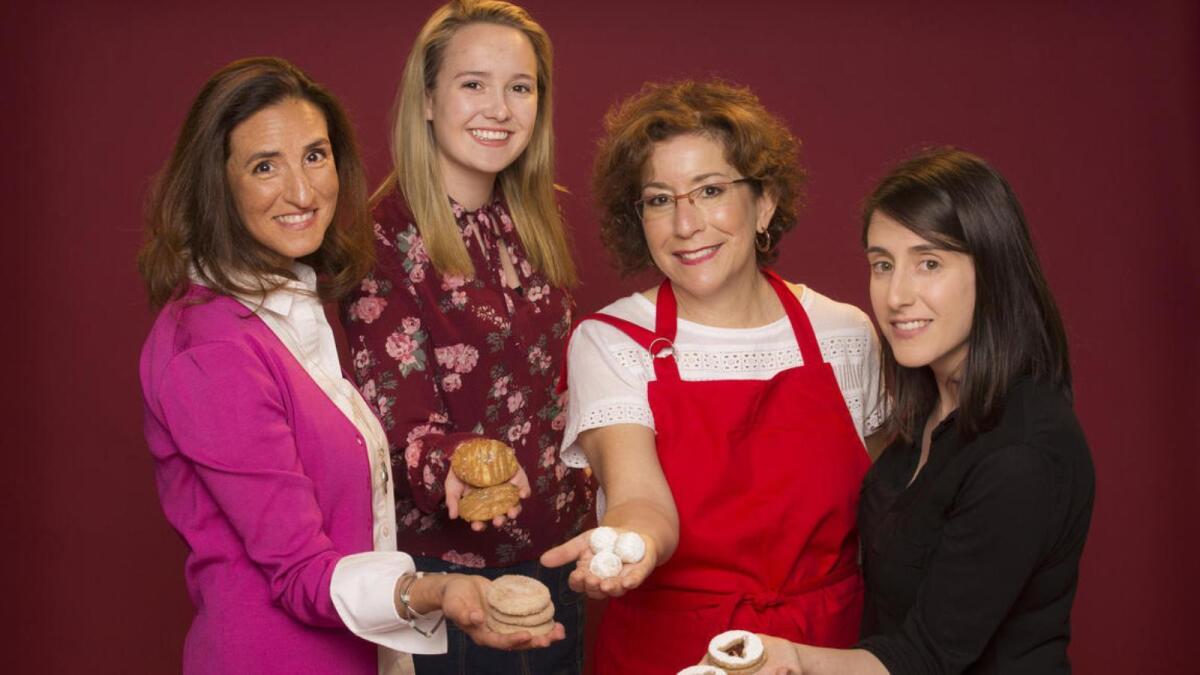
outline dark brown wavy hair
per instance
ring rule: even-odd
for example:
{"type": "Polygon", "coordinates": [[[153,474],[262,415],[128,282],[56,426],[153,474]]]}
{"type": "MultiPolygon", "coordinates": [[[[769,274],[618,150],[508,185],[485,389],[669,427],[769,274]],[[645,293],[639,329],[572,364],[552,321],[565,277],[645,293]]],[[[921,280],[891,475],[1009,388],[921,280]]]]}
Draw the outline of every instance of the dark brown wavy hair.
{"type": "Polygon", "coordinates": [[[365,173],[349,119],[335,98],[298,68],[283,59],[263,57],[235,61],[214,74],[202,88],[186,117],[171,156],[156,178],[148,199],[145,221],[145,240],[136,260],[152,306],[158,307],[183,294],[192,268],[207,286],[220,293],[258,294],[273,289],[294,276],[279,256],[256,241],[242,222],[226,174],[231,130],[259,111],[291,97],[310,102],[324,113],[339,181],[339,196],[330,226],[319,249],[299,260],[313,267],[318,275],[318,294],[323,301],[339,297],[360,281],[374,264],[373,231],[367,204],[367,187],[365,173]]]}
{"type": "Polygon", "coordinates": [[[601,140],[593,174],[593,191],[599,210],[601,237],[622,274],[632,274],[654,265],[634,203],[641,195],[645,166],[656,144],[682,134],[697,133],[712,137],[724,146],[727,161],[744,176],[750,178],[755,194],[771,193],[777,200],[776,211],[768,226],[770,248],[756,253],[759,266],[772,262],[778,255],[778,245],[784,234],[795,225],[806,175],[797,162],[799,143],[780,120],[766,110],[751,90],[718,80],[686,81],[665,84],[647,83],[639,93],[614,106],[605,117],[606,136],[601,140]]]}
{"type": "MultiPolygon", "coordinates": [[[[975,272],[976,297],[967,355],[959,389],[958,430],[967,441],[997,424],[1010,386],[1025,376],[1048,383],[1071,399],[1071,376],[1066,335],[1060,315],[1039,264],[1020,203],[1002,175],[976,155],[951,147],[930,148],[895,167],[866,199],[862,212],[862,240],[865,248],[871,215],[878,211],[938,247],[971,255],[975,272]]],[[[890,346],[884,341],[882,364],[885,384],[893,403],[891,429],[910,441],[918,437],[938,398],[938,389],[930,368],[906,368],[897,363],[890,346]]]]}

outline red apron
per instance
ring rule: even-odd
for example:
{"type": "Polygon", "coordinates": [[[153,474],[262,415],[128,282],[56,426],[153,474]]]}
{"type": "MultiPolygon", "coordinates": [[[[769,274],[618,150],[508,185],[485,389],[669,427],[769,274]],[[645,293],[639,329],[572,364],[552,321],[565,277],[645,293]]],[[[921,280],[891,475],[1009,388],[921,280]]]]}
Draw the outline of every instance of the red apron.
{"type": "Polygon", "coordinates": [[[682,381],[672,350],[677,325],[676,304],[669,280],[661,285],[657,298],[656,329],[653,333],[630,322],[599,313],[588,317],[617,327],[652,353],[657,380],[648,383],[648,396],[657,431],[657,452],[681,520],[679,545],[670,561],[655,571],[637,590],[609,601],[600,626],[596,648],[596,673],[669,675],[701,659],[712,636],[732,628],[767,633],[811,645],[846,648],[857,640],[862,608],[862,585],[857,563],[858,543],[855,521],[860,484],[870,464],[830,365],[824,362],[808,317],[793,293],[772,271],[764,272],[788,313],[804,365],[781,372],[768,381],[682,381]]]}

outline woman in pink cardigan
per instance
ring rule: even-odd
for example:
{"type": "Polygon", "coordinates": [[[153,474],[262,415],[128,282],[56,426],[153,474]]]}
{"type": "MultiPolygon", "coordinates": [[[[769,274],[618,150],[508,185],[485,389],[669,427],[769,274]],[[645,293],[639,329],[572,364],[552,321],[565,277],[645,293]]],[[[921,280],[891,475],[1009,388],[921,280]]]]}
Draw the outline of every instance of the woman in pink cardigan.
{"type": "Polygon", "coordinates": [[[485,627],[483,608],[488,581],[472,575],[417,575],[410,557],[397,549],[386,436],[363,400],[343,375],[322,305],[356,284],[371,266],[372,235],[365,197],[365,180],[348,120],[335,99],[296,68],[279,59],[259,58],[234,62],[214,75],[194,102],[152,196],[145,244],[138,261],[153,305],[162,308],[142,351],[140,372],[145,401],[145,434],[156,463],[156,477],[164,512],[189,548],[184,577],[197,612],[184,645],[184,673],[368,673],[404,670],[409,654],[445,651],[443,614],[481,644],[507,649],[544,646],[562,637],[561,625],[545,636],[495,634],[485,627]]]}

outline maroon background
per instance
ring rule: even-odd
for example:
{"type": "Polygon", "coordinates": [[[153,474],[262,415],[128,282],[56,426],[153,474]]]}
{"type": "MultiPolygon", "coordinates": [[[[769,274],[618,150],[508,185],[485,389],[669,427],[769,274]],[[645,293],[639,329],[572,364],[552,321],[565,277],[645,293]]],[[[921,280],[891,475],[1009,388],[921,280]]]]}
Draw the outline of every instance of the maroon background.
{"type": "MultiPolygon", "coordinates": [[[[1195,186],[1200,183],[1200,8],[1191,0],[1145,3],[1083,2],[931,3],[783,3],[642,1],[576,3],[539,0],[527,4],[557,43],[559,178],[573,193],[563,199],[582,267],[581,308],[590,311],[641,284],[619,281],[605,263],[589,208],[588,169],[604,109],[649,79],[718,74],[753,87],[804,141],[803,162],[812,174],[808,209],[784,245],[781,272],[835,297],[866,306],[866,269],[857,243],[856,204],[889,164],[925,143],[954,143],[986,156],[1009,177],[1024,204],[1071,336],[1079,415],[1092,443],[1098,475],[1098,499],[1075,612],[1074,661],[1080,673],[1192,671],[1197,592],[1197,340],[1190,330],[1197,307],[1195,186]]],[[[236,2],[221,0],[176,9],[153,3],[8,3],[0,12],[0,51],[6,114],[3,185],[17,243],[3,268],[10,301],[5,324],[14,354],[5,388],[7,483],[0,495],[6,540],[3,612],[9,616],[4,671],[118,673],[175,671],[191,609],[182,584],[183,546],[161,516],[142,435],[136,357],[151,320],[133,264],[147,179],[165,159],[189,102],[208,75],[235,57],[270,54],[292,59],[341,96],[358,125],[372,177],[386,171],[386,121],[403,58],[433,2],[236,2]]]]}

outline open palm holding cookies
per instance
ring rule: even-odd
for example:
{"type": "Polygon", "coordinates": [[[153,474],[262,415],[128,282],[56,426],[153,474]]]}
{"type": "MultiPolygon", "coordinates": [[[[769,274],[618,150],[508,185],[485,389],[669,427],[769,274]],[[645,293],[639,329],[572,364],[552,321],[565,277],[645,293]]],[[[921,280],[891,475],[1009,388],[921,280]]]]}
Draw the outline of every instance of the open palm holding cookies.
{"type": "Polygon", "coordinates": [[[548,551],[541,558],[542,564],[555,568],[575,560],[576,568],[569,577],[570,588],[578,592],[586,592],[591,598],[618,597],[641,584],[657,564],[657,551],[651,539],[634,531],[605,526],[601,526],[585,532],[563,544],[548,551]]]}
{"type": "Polygon", "coordinates": [[[460,517],[470,522],[473,530],[483,531],[489,521],[495,527],[500,527],[509,519],[516,518],[520,511],[520,500],[529,497],[530,490],[527,476],[518,463],[512,448],[498,441],[480,438],[462,442],[456,447],[445,483],[446,501],[449,516],[454,519],[460,517]]]}

